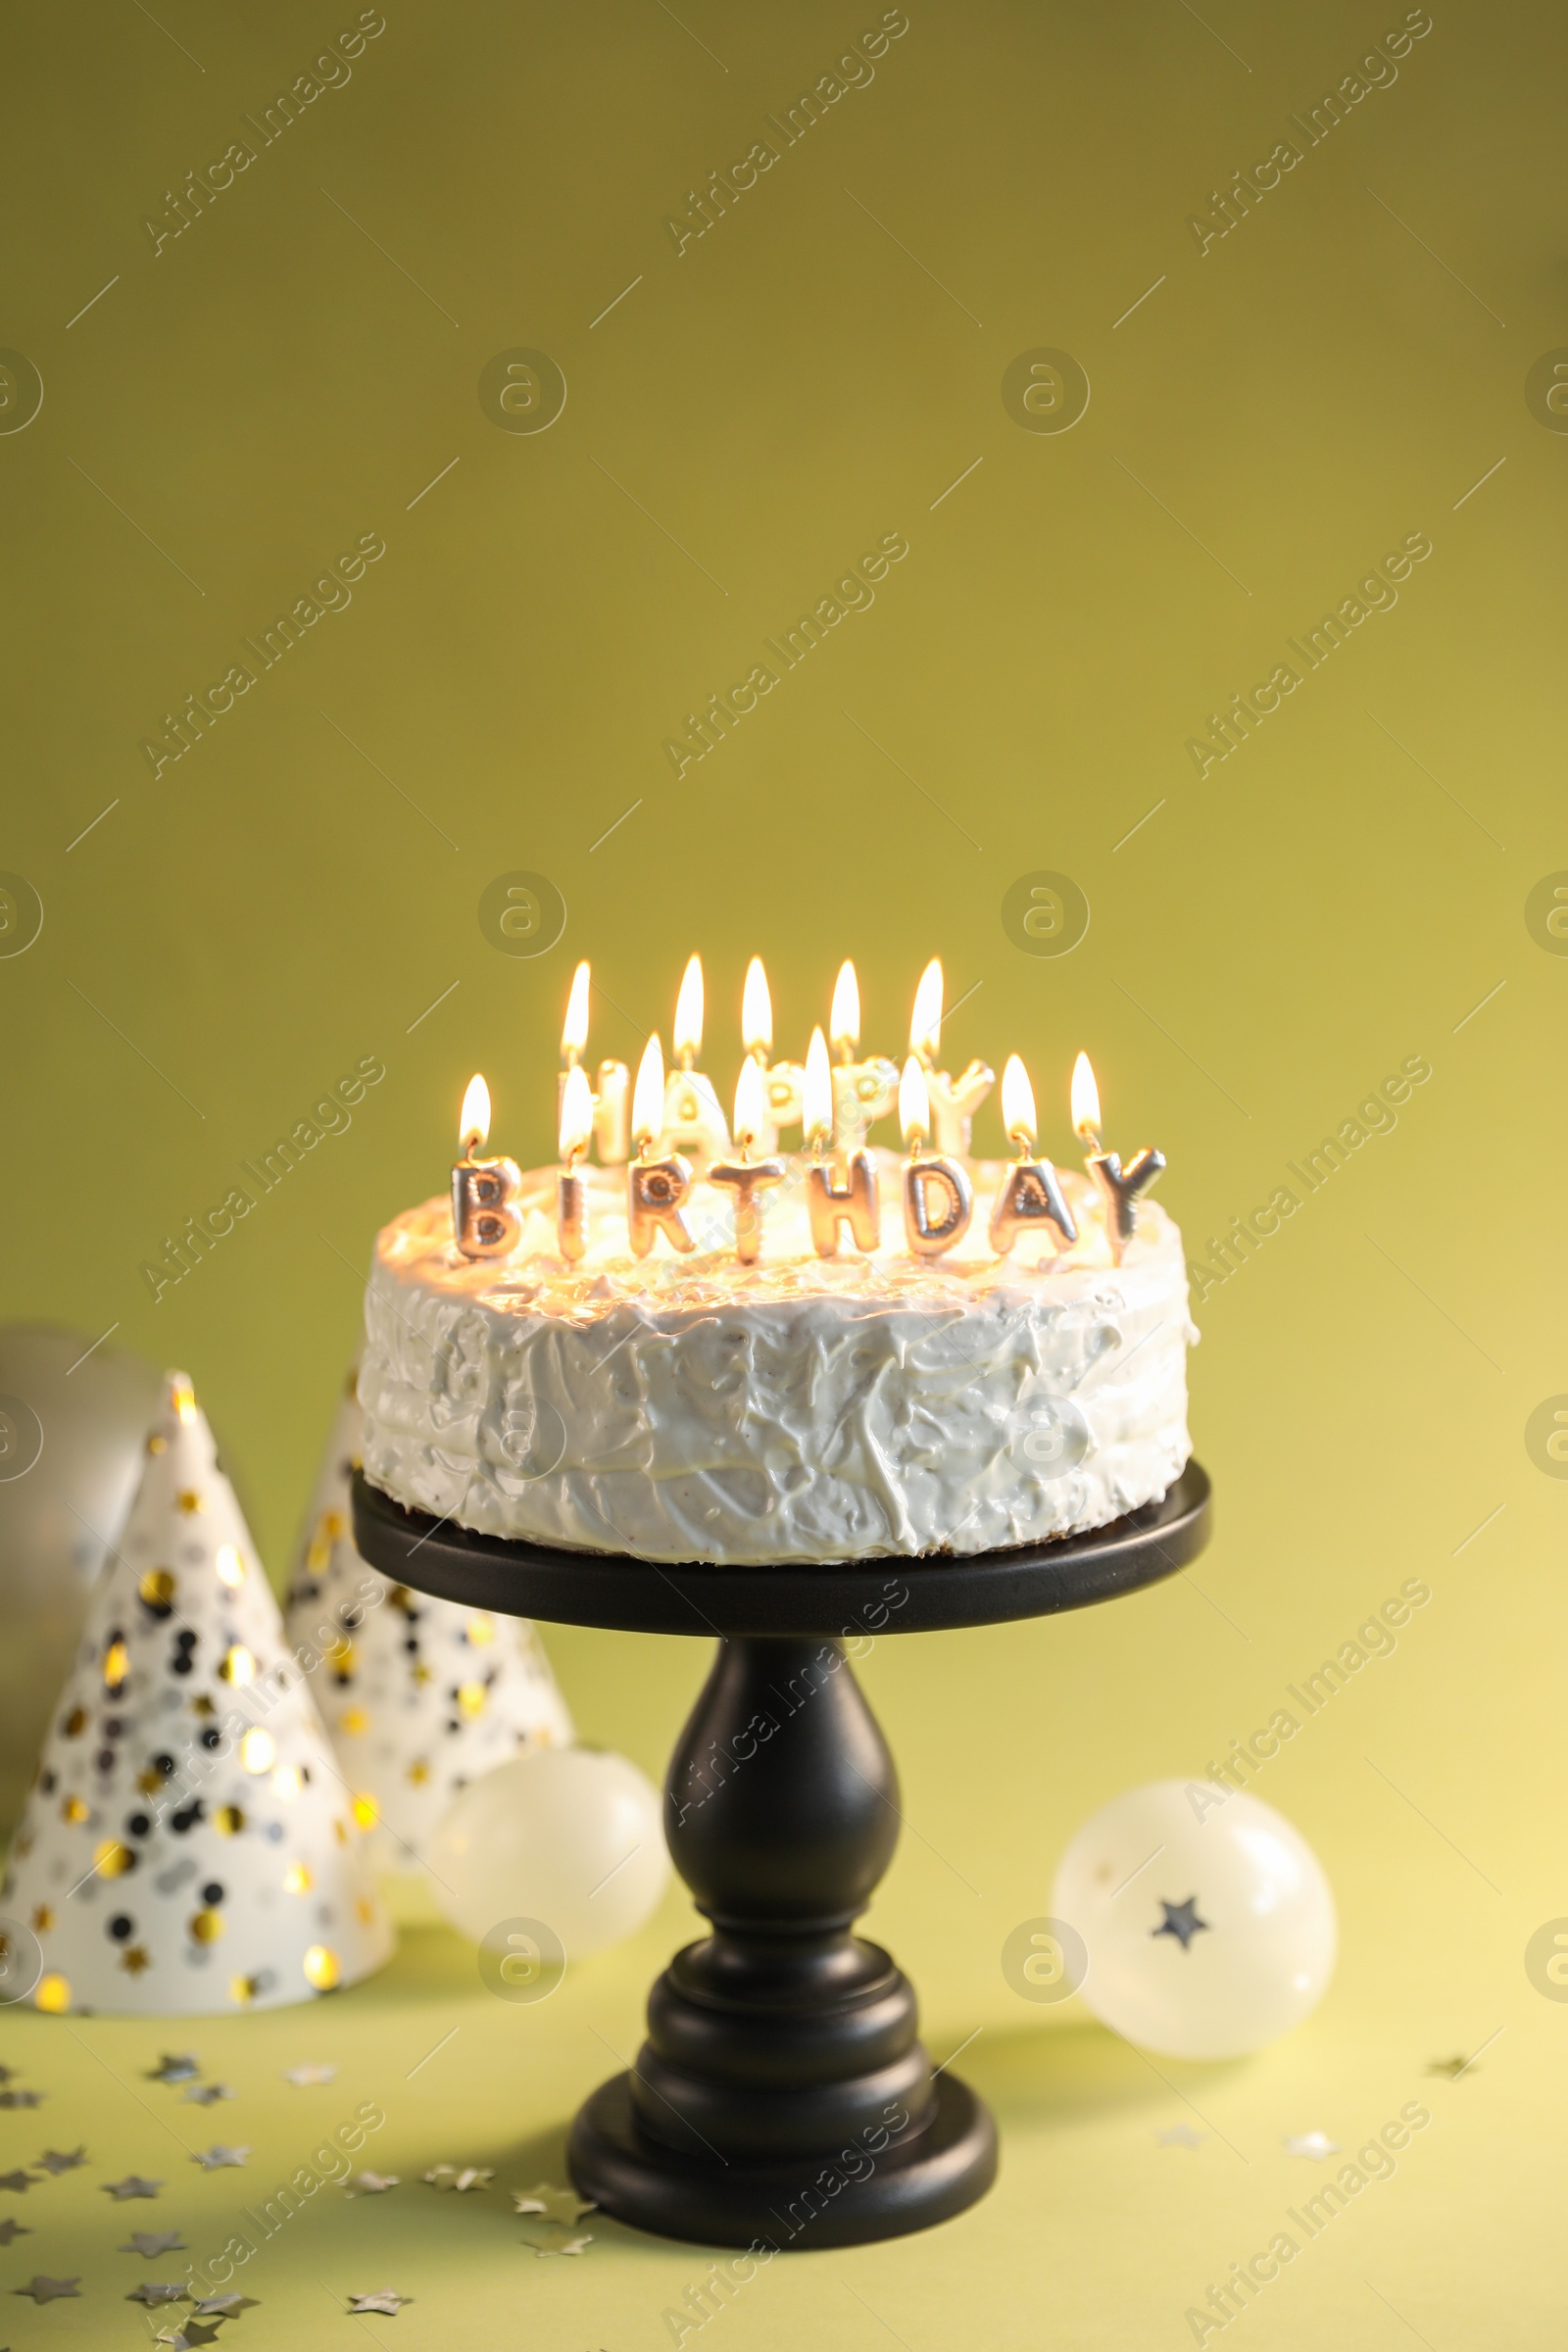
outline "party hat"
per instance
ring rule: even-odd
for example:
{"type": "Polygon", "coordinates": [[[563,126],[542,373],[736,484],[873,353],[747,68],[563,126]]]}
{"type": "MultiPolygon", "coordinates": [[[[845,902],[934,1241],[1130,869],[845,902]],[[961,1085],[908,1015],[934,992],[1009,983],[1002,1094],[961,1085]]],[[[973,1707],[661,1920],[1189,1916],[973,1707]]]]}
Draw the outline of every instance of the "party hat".
{"type": "Polygon", "coordinates": [[[48,1736],[0,1892],[0,1908],[36,1941],[42,1969],[30,1997],[37,2009],[171,2014],[284,2005],[356,1982],[389,1958],[393,1934],[376,1895],[360,1826],[307,1685],[308,1664],[288,1654],[279,1612],[187,1378],[172,1374],[120,1548],[99,1588],[48,1736]]]}
{"type": "Polygon", "coordinates": [[[350,1480],[359,1463],[363,1420],[350,1376],[317,1484],[287,1602],[287,1625],[297,1652],[315,1647],[324,1653],[319,1701],[340,1768],[362,1815],[375,1815],[371,1854],[381,1869],[416,1871],[436,1826],[462,1787],[520,1750],[573,1740],[572,1722],[532,1624],[428,1596],[385,1579],[361,1559],[351,1534],[350,1480]]]}

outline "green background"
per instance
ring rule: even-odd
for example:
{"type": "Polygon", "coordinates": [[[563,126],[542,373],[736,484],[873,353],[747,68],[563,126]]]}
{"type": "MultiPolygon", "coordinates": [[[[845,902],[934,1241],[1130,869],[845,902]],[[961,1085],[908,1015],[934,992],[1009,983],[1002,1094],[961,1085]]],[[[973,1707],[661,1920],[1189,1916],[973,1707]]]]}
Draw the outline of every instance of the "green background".
{"type": "MultiPolygon", "coordinates": [[[[801,1053],[844,954],[858,960],[870,1047],[898,1053],[920,965],[945,957],[956,1059],[1025,1053],[1061,1159],[1072,1054],[1095,1055],[1113,1145],[1155,1143],[1194,1257],[1411,1054],[1432,1078],[1200,1310],[1192,1427],[1219,1497],[1216,1541],[1192,1577],[1071,1620],[879,1643],[861,1673],[901,1762],[908,1829],[872,1918],[923,1990],[929,2039],[996,2102],[1005,2137],[1001,2185],[972,2216],[915,2241],[779,2262],[704,2334],[728,2346],[1178,2345],[1187,2308],[1322,2180],[1281,2138],[1320,2127],[1352,2149],[1414,2096],[1435,2126],[1247,2315],[1256,2344],[1555,2343],[1566,2011],[1526,1979],[1526,1941],[1568,1907],[1559,1760],[1562,1488],[1526,1449],[1526,1420],[1562,1388],[1562,962],[1526,924],[1529,892],[1568,861],[1560,753],[1564,442],[1525,398],[1529,368],[1563,340],[1559,14],[1434,3],[1432,29],[1231,234],[1201,252],[1186,221],[1401,20],[1397,7],[932,5],[708,235],[678,254],[662,222],[877,20],[876,8],[386,6],[386,30],[187,230],[155,255],[143,225],[356,12],[118,4],[23,12],[7,37],[3,340],[42,373],[42,412],[0,445],[10,674],[1,861],[42,896],[42,935],[0,970],[7,1056],[4,1312],[68,1321],[191,1370],[279,1575],[351,1347],[373,1229],[443,1183],[466,1077],[488,1071],[502,1150],[549,1157],[557,1029],[577,955],[599,981],[592,1050],[632,1060],[697,947],[710,974],[710,1069],[730,1092],[744,959],[766,957],[782,1045],[801,1053]],[[1342,1904],[1343,1963],[1321,2013],[1254,2062],[1155,2071],[1077,2011],[1027,2008],[998,1967],[1076,1824],[1120,1788],[1204,1767],[1413,1575],[1435,1597],[1257,1782],[1321,1853],[1342,1904]],[[909,555],[713,755],[676,780],[662,743],[889,531],[909,555]],[[137,1268],[364,1054],[387,1077],[188,1279],[154,1302],[137,1268]],[[1413,531],[1433,554],[1243,748],[1199,780],[1187,741],[1413,531]],[[387,553],[193,751],[155,777],[138,744],[368,531],[387,553]],[[1059,959],[1020,953],[1000,916],[1008,886],[1040,867],[1073,876],[1094,910],[1087,939],[1059,959]],[[476,919],[486,884],[516,867],[549,875],[569,908],[562,941],[533,960],[498,953],[476,919]],[[519,345],[551,356],[569,395],[547,433],[501,431],[476,392],[486,363],[519,345]],[[1072,431],[1023,431],[1000,392],[1009,363],[1039,346],[1070,352],[1093,388],[1072,431]],[[1457,2082],[1424,2071],[1496,2039],[1457,2082]]],[[[535,2011],[491,2002],[455,1937],[417,1926],[386,1977],[320,2012],[201,2027],[197,2047],[246,2097],[217,2113],[270,2182],[309,2152],[299,2101],[382,2099],[395,2197],[309,2212],[248,2277],[248,2346],[346,2341],[324,2298],[389,2281],[416,2297],[378,2341],[653,2348],[700,2259],[603,2224],[581,2261],[534,2262],[497,2195],[437,2198],[416,2175],[445,2156],[537,2179],[576,2099],[634,2042],[644,1983],[691,1917],[676,1894],[644,1935],[535,2011]],[[344,2093],[280,2090],[277,2066],[327,2053],[344,2093]],[[405,2072],[454,2023],[461,2037],[412,2082],[405,2072]]],[[[0,2165],[83,2135],[102,2165],[171,2173],[191,2245],[237,2205],[239,2175],[195,2175],[146,2109],[157,2029],[11,2020],[3,2038],[53,2102],[1,2120],[0,2165]]],[[[132,2341],[123,2226],[165,2227],[175,2203],[110,2209],[91,2171],[31,2193],[3,2279],[81,2270],[82,2300],[7,2309],[14,2343],[132,2341]]],[[[706,1663],[701,1645],[552,1629],[548,1642],[581,1726],[658,1773],[706,1663]]]]}

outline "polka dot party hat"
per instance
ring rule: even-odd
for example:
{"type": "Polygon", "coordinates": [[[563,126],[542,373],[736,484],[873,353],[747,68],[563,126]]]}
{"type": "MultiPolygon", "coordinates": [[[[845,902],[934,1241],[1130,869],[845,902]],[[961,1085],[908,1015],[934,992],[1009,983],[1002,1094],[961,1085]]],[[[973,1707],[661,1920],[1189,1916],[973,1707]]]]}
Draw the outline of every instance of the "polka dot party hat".
{"type": "Polygon", "coordinates": [[[311,1694],[324,1672],[315,1652],[289,1653],[278,1610],[187,1377],[173,1373],[150,1437],[142,1480],[58,1704],[0,1891],[8,1937],[26,1944],[22,1977],[39,1971],[29,2001],[40,2010],[158,2015],[240,2011],[309,2000],[365,1977],[391,1956],[393,1933],[376,1894],[363,1833],[311,1694]]]}
{"type": "Polygon", "coordinates": [[[535,1631],[528,1623],[451,1603],[391,1583],[366,1564],[353,1546],[349,1484],[359,1461],[362,1421],[350,1375],[303,1534],[286,1614],[291,1642],[326,1649],[318,1696],[342,1773],[364,1814],[375,1816],[370,1851],[380,1869],[416,1873],[436,1826],[464,1785],[525,1748],[572,1741],[573,1726],[535,1631]]]}

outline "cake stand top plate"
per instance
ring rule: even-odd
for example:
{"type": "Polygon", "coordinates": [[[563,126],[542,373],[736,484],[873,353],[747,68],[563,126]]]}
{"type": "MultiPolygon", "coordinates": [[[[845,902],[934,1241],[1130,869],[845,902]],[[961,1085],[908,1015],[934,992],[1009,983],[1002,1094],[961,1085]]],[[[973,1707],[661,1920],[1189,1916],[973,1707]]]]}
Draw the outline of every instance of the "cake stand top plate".
{"type": "Polygon", "coordinates": [[[732,1638],[769,1636],[839,1638],[866,1632],[927,1632],[1006,1622],[1093,1604],[1157,1581],[1185,1566],[1202,1549],[1210,1530],[1211,1491],[1206,1473],[1193,1460],[1162,1499],[1108,1526],[1067,1539],[961,1557],[886,1557],[856,1563],[728,1566],[658,1563],[619,1553],[590,1553],[485,1536],[403,1507],[358,1473],[353,1483],[354,1541],[366,1561],[394,1581],[462,1604],[525,1618],[617,1630],[732,1638]]]}

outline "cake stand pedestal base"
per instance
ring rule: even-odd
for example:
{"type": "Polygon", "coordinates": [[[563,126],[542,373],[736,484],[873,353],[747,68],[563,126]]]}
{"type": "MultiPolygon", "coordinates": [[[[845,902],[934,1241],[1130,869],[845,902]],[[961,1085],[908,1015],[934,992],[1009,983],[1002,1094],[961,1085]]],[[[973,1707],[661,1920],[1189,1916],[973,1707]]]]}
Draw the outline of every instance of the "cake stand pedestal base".
{"type": "Polygon", "coordinates": [[[711,1932],[677,1954],[650,1991],[647,2036],[634,2067],[596,2090],[574,2121],[568,2159],[577,2190],[613,2217],[661,2235],[765,2251],[860,2243],[912,2231],[959,2213],[989,2188],[997,2167],[996,2127],[977,2095],[932,2063],[918,2036],[915,1992],[887,1952],[851,1932],[890,1861],[901,1822],[894,1761],[850,1667],[845,1639],[997,1622],[1086,1604],[1156,1580],[1193,1558],[1207,1536],[1209,1482],[1195,1463],[1159,1503],[1088,1537],[966,1560],[759,1569],[666,1566],[488,1539],[403,1509],[358,1477],[354,1530],[361,1555],[390,1578],[473,1606],[557,1621],[720,1636],[716,1659],[671,1760],[665,1788],[665,1833],[673,1861],[711,1932]]]}

